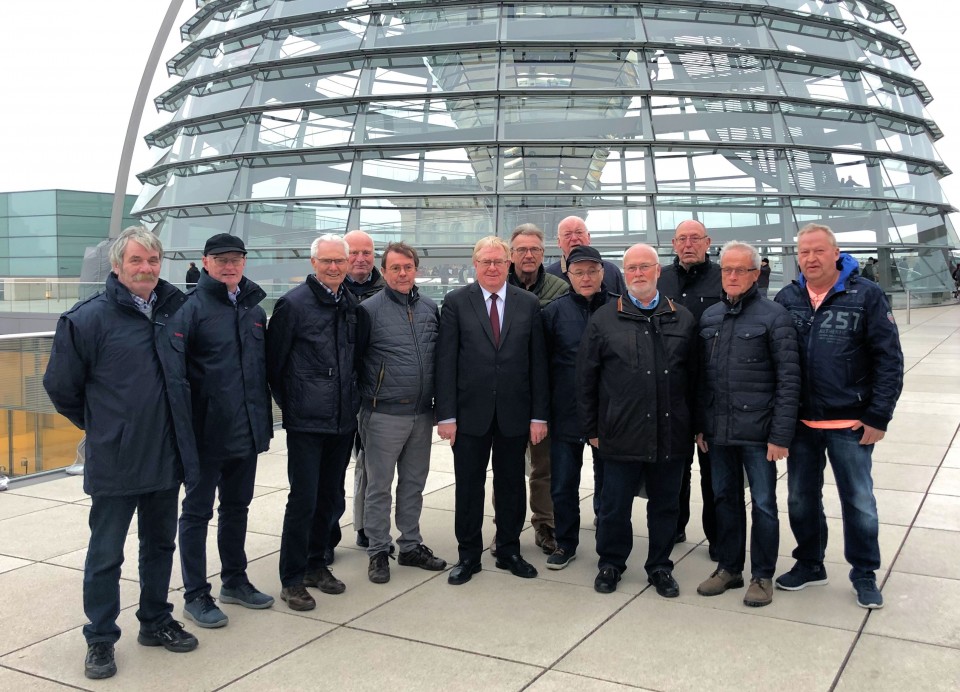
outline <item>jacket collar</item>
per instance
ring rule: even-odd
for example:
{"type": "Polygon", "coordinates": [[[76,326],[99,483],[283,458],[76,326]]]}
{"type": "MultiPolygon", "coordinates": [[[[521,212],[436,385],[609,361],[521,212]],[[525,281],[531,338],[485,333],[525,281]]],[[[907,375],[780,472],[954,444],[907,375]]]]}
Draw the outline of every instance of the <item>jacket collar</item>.
{"type": "MultiPolygon", "coordinates": [[[[641,320],[649,320],[648,316],[643,314],[639,308],[629,299],[622,296],[617,296],[617,310],[618,316],[630,319],[641,320]]],[[[673,316],[676,312],[676,307],[672,300],[661,293],[660,300],[653,313],[652,317],[673,316]]]]}
{"type": "MultiPolygon", "coordinates": [[[[210,276],[206,269],[203,269],[197,283],[196,290],[201,290],[209,294],[222,303],[233,305],[229,298],[226,284],[210,276]]],[[[238,286],[239,291],[237,304],[246,304],[250,302],[255,305],[262,301],[267,296],[259,285],[250,280],[246,276],[242,276],[238,286]]]]}
{"type": "Polygon", "coordinates": [[[685,269],[681,263],[678,255],[674,256],[673,264],[677,272],[683,275],[704,275],[708,273],[712,264],[712,263],[708,254],[703,262],[693,265],[689,269],[685,269]]]}
{"type": "Polygon", "coordinates": [[[725,291],[722,297],[722,301],[727,308],[727,314],[739,314],[743,310],[745,305],[759,298],[759,293],[755,282],[740,299],[735,303],[731,303],[725,291]]]}
{"type": "Polygon", "coordinates": [[[508,283],[509,283],[523,290],[527,290],[539,296],[542,287],[545,280],[545,269],[542,262],[538,269],[537,277],[533,285],[528,289],[521,281],[515,270],[515,265],[511,263],[508,275],[508,283]]]}
{"type": "Polygon", "coordinates": [[[394,290],[388,286],[385,286],[382,290],[389,299],[401,305],[415,305],[419,300],[419,288],[414,284],[409,294],[404,294],[394,290]]]}
{"type": "Polygon", "coordinates": [[[588,309],[591,313],[604,304],[614,295],[605,291],[601,285],[601,289],[596,292],[589,300],[571,290],[568,294],[575,304],[583,308],[588,309]]]}
{"type": "MultiPolygon", "coordinates": [[[[129,289],[120,282],[115,272],[111,271],[107,277],[105,285],[105,293],[112,301],[139,311],[134,302],[129,289]]],[[[172,298],[178,295],[183,297],[183,292],[163,279],[159,279],[154,291],[157,297],[156,302],[152,308],[156,311],[172,298]]]]}

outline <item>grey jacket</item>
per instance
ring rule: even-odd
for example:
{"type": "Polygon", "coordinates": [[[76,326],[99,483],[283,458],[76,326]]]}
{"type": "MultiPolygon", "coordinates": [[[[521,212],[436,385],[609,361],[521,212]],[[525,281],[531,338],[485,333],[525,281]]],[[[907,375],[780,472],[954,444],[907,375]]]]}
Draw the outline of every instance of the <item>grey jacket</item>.
{"type": "Polygon", "coordinates": [[[437,306],[431,299],[419,295],[415,286],[408,296],[387,287],[380,292],[364,301],[359,308],[357,355],[361,405],[366,409],[394,415],[408,415],[428,413],[433,410],[434,386],[434,356],[438,331],[439,313],[437,306]]]}

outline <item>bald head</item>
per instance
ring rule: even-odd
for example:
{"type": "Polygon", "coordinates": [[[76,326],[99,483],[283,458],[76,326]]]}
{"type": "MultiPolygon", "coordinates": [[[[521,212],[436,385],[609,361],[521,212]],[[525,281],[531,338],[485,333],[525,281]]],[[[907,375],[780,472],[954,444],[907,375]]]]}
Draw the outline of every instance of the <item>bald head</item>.
{"type": "Polygon", "coordinates": [[[590,245],[590,234],[583,219],[576,216],[568,216],[561,221],[558,225],[558,244],[564,256],[567,256],[572,248],[581,245],[590,245]]]}
{"type": "Polygon", "coordinates": [[[358,283],[364,283],[370,276],[374,267],[375,256],[373,239],[365,232],[358,230],[354,230],[347,233],[344,238],[349,247],[349,268],[348,273],[351,279],[358,283]]]}
{"type": "Polygon", "coordinates": [[[676,227],[673,243],[673,247],[681,265],[685,270],[706,260],[706,254],[710,244],[710,238],[704,225],[698,221],[690,219],[682,222],[676,227]]]}

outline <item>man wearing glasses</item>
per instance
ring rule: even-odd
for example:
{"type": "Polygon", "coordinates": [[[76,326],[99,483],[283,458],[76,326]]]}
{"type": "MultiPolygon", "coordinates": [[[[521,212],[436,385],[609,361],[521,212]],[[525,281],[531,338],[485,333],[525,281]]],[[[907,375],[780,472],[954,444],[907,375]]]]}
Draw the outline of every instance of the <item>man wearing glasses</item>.
{"type": "Polygon", "coordinates": [[[179,538],[186,617],[205,629],[226,626],[229,618],[215,603],[207,577],[206,540],[216,494],[219,487],[217,539],[221,565],[220,603],[231,603],[254,609],[270,608],[275,599],[257,590],[247,579],[245,545],[248,509],[253,496],[258,453],[266,451],[273,434],[272,413],[266,377],[265,337],[266,314],[259,304],[267,294],[244,274],[246,250],[241,238],[226,233],[213,236],[205,243],[200,276],[176,322],[186,344],[187,374],[191,389],[194,425],[200,462],[198,479],[187,485],[179,523],[179,538]]]}
{"type": "Polygon", "coordinates": [[[723,247],[720,256],[724,300],[705,311],[699,324],[701,367],[697,444],[702,451],[709,451],[716,508],[718,567],[697,589],[702,596],[717,596],[729,589],[742,588],[746,541],[746,520],[743,512],[742,475],[746,471],[751,491],[751,581],[743,601],[746,606],[759,607],[772,603],[774,574],[779,546],[779,523],[776,497],[777,461],[785,458],[795,431],[801,386],[797,338],[792,318],[784,308],[762,296],[756,282],[760,275],[760,257],[755,247],[732,240],[723,247]]]}
{"type": "Polygon", "coordinates": [[[577,404],[584,434],[603,457],[604,474],[597,531],[598,572],[594,587],[600,593],[615,592],[633,545],[631,514],[633,499],[642,480],[646,483],[649,548],[646,564],[647,579],[661,597],[677,598],[680,589],[672,575],[673,564],[670,558],[677,520],[680,482],[693,437],[692,404],[696,365],[696,324],[690,312],[657,291],[657,280],[661,272],[656,251],[648,245],[636,244],[625,252],[623,263],[628,293],[598,309],[589,322],[578,352],[576,371],[577,404]]]}
{"type": "MultiPolygon", "coordinates": [[[[558,244],[562,253],[561,259],[546,267],[546,272],[569,282],[567,275],[567,259],[573,247],[580,246],[589,246],[591,242],[590,234],[583,219],[577,216],[570,216],[563,219],[558,225],[557,234],[558,244]]],[[[622,274],[619,268],[612,263],[604,260],[602,264],[604,272],[603,281],[607,290],[620,295],[626,292],[622,274]]]]}
{"type": "MultiPolygon", "coordinates": [[[[711,262],[707,254],[710,244],[710,238],[703,224],[695,220],[685,220],[678,225],[672,242],[675,253],[673,262],[663,268],[658,284],[658,290],[676,303],[687,308],[698,323],[705,310],[720,301],[723,293],[719,267],[711,262]]],[[[702,524],[705,535],[710,545],[709,549],[711,559],[716,560],[716,521],[709,455],[698,449],[701,491],[703,501],[702,524]]],[[[686,542],[686,528],[690,515],[690,507],[693,445],[691,445],[681,484],[680,509],[675,535],[675,543],[686,542]]]]}
{"type": "MultiPolygon", "coordinates": [[[[546,272],[542,263],[544,254],[544,233],[535,224],[523,224],[514,230],[511,239],[511,262],[508,280],[510,284],[532,293],[537,297],[542,308],[569,291],[569,285],[563,280],[546,272]]],[[[551,484],[550,435],[538,444],[529,446],[530,461],[529,480],[531,519],[535,532],[535,543],[548,556],[556,550],[555,525],[551,495],[551,484]]]]}
{"type": "Polygon", "coordinates": [[[537,577],[537,570],[521,557],[519,539],[525,516],[524,452],[528,441],[536,446],[546,436],[549,405],[549,387],[539,306],[535,296],[507,283],[510,249],[501,237],[489,236],[478,241],[472,254],[478,280],[447,295],[442,307],[436,353],[436,413],[439,437],[449,440],[453,449],[456,486],[455,528],[460,559],[447,578],[450,584],[463,585],[481,570],[482,532],[486,470],[492,454],[497,555],[496,566],[523,578],[537,577]]]}
{"type": "Polygon", "coordinates": [[[304,587],[316,587],[326,594],[342,594],[346,586],[331,573],[324,556],[329,546],[331,523],[344,512],[343,480],[357,426],[359,399],[353,354],[357,335],[357,299],[342,287],[348,264],[349,247],[340,235],[327,234],[316,239],[311,245],[311,264],[315,273],[278,300],[268,327],[267,366],[270,388],[283,414],[283,426],[287,432],[289,492],[282,530],[280,559],[281,597],[293,611],[313,610],[317,603],[304,587]]]}

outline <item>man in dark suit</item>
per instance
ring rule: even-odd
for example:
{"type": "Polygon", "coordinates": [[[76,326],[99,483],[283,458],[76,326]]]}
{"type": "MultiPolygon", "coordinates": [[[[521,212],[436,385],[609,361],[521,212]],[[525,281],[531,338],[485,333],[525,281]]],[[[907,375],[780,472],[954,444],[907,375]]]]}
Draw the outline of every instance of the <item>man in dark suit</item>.
{"type": "Polygon", "coordinates": [[[481,569],[483,505],[486,468],[492,452],[497,554],[496,566],[524,578],[536,577],[538,571],[520,556],[519,536],[524,524],[526,505],[524,467],[524,452],[528,441],[537,444],[546,436],[549,405],[548,374],[538,300],[531,294],[507,283],[510,253],[508,243],[493,235],[478,240],[472,255],[477,281],[445,296],[436,351],[436,411],[439,437],[449,440],[453,448],[456,485],[455,529],[459,547],[459,561],[448,577],[449,584],[462,585],[481,569]]]}

